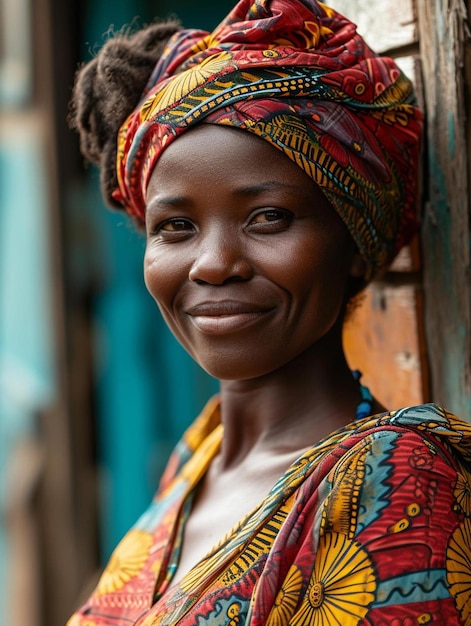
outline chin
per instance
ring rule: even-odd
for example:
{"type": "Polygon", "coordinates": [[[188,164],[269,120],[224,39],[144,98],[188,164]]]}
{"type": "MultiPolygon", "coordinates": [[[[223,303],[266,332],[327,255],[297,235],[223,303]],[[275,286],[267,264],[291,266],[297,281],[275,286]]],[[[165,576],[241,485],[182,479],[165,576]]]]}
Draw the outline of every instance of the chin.
{"type": "Polygon", "coordinates": [[[212,377],[222,381],[239,380],[248,380],[258,378],[269,372],[265,370],[252,367],[248,368],[246,363],[245,365],[232,362],[228,363],[221,359],[221,362],[213,363],[215,362],[205,363],[198,361],[198,364],[212,377]]]}
{"type": "Polygon", "coordinates": [[[276,361],[272,358],[268,358],[257,359],[245,350],[238,358],[234,358],[233,354],[229,359],[227,354],[223,354],[219,357],[213,353],[212,358],[208,359],[195,359],[202,368],[211,376],[222,381],[248,381],[262,378],[275,372],[282,369],[288,363],[297,359],[287,358],[286,362],[278,358],[276,361]]]}

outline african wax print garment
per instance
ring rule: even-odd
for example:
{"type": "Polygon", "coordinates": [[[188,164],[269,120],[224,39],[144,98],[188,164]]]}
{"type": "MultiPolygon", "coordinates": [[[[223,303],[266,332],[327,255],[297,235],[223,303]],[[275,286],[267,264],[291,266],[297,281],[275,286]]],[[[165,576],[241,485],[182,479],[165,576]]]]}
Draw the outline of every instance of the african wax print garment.
{"type": "Polygon", "coordinates": [[[411,82],[392,59],[375,54],[357,32],[354,24],[331,8],[316,0],[241,0],[212,33],[184,29],[173,36],[155,68],[139,105],[120,129],[117,159],[118,188],[113,193],[114,200],[139,220],[144,220],[146,190],[153,169],[162,152],[180,135],[200,123],[218,124],[251,132],[280,150],[318,184],[346,225],[368,265],[368,278],[389,262],[416,230],[420,138],[422,131],[422,115],[417,106],[411,82]]]}
{"type": "Polygon", "coordinates": [[[368,626],[431,624],[448,625],[471,624],[471,426],[433,404],[407,408],[353,422],[313,446],[288,468],[258,507],[178,583],[172,586],[172,575],[176,568],[184,526],[190,509],[193,492],[219,447],[222,435],[217,398],[212,400],[183,438],[171,458],[159,491],[150,507],[117,548],[96,589],[87,603],[69,622],[68,626],[152,626],[177,624],[181,626],[368,626]]]}

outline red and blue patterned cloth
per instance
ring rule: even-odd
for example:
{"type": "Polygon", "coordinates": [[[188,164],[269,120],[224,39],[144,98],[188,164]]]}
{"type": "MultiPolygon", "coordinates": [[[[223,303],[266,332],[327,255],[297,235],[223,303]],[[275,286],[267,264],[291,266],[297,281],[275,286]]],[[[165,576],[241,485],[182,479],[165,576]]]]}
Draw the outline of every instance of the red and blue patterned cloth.
{"type": "Polygon", "coordinates": [[[368,263],[368,278],[387,264],[416,230],[419,158],[422,116],[416,105],[412,85],[392,59],[378,56],[366,44],[349,20],[317,0],[242,0],[213,33],[185,29],[174,35],[153,73],[141,102],[120,130],[117,168],[119,185],[113,196],[135,217],[144,220],[146,190],[151,173],[162,151],[183,132],[201,122],[231,126],[249,131],[265,139],[299,165],[322,189],[347,226],[359,249],[368,263]]]}
{"type": "Polygon", "coordinates": [[[153,503],[116,549],[93,595],[67,626],[317,626],[409,626],[422,624],[455,626],[471,624],[471,426],[434,405],[422,405],[354,421],[312,447],[286,470],[263,501],[234,528],[212,551],[174,586],[171,581],[178,561],[184,529],[194,492],[217,452],[223,435],[217,398],[212,400],[178,445],[153,503]]]}

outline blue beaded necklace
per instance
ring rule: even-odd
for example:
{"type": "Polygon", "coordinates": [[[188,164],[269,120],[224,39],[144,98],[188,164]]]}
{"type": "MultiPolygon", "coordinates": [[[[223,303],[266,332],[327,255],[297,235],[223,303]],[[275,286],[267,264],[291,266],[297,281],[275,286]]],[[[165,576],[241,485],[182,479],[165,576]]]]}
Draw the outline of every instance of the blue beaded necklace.
{"type": "Polygon", "coordinates": [[[356,409],[356,415],[355,419],[358,420],[368,416],[372,413],[373,398],[369,388],[361,384],[361,379],[362,373],[358,370],[353,370],[352,374],[355,380],[358,383],[361,395],[361,400],[356,409]]]}

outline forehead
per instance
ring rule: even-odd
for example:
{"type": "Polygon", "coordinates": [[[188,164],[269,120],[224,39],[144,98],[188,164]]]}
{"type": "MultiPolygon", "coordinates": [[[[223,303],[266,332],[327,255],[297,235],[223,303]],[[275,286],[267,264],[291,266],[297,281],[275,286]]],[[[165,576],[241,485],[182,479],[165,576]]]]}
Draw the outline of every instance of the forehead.
{"type": "Polygon", "coordinates": [[[177,194],[179,189],[196,188],[200,185],[206,186],[206,192],[209,193],[216,188],[220,191],[229,188],[247,189],[265,186],[266,189],[279,185],[300,194],[307,195],[317,203],[321,203],[333,211],[332,207],[319,187],[305,172],[282,152],[263,139],[248,131],[212,124],[201,124],[178,137],[163,152],[153,171],[147,191],[147,203],[154,195],[172,190],[177,194]]]}

